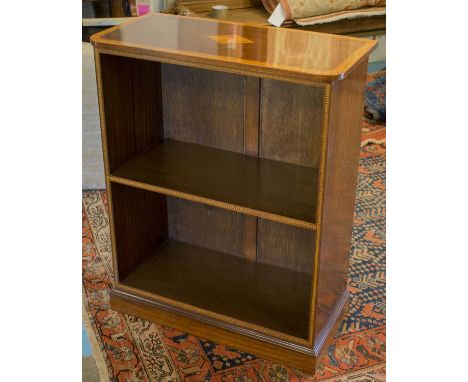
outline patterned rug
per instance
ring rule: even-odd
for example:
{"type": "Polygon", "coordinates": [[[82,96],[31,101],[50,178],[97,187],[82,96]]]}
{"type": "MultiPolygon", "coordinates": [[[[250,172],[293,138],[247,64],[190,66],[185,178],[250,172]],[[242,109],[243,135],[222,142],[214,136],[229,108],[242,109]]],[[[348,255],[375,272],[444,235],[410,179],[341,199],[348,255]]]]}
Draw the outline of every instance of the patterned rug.
{"type": "Polygon", "coordinates": [[[334,341],[317,362],[318,371],[315,376],[218,344],[134,317],[110,310],[108,292],[111,285],[111,249],[106,196],[104,191],[83,191],[83,259],[83,315],[102,381],[142,381],[193,382],[197,381],[242,382],[332,381],[336,382],[385,381],[386,337],[385,316],[385,146],[372,144],[362,147],[359,169],[359,178],[352,244],[351,264],[348,282],[352,298],[348,314],[341,323],[334,341]]]}
{"type": "Polygon", "coordinates": [[[386,69],[379,70],[379,72],[368,74],[365,95],[365,105],[361,146],[362,147],[370,143],[385,144],[386,140],[386,69]]]}

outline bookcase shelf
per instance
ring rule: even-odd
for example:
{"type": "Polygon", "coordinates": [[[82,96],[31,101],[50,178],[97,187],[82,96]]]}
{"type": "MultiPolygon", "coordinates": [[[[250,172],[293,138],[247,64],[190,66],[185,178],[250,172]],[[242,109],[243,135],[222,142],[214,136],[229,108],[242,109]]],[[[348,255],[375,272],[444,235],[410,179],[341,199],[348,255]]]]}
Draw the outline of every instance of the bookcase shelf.
{"type": "Polygon", "coordinates": [[[224,150],[166,139],[138,156],[133,158],[112,172],[110,179],[118,183],[139,182],[132,184],[145,188],[155,187],[158,192],[180,197],[250,214],[311,229],[315,228],[316,199],[318,171],[307,167],[289,164],[271,160],[255,158],[224,150]]]}
{"type": "Polygon", "coordinates": [[[343,313],[349,296],[346,285],[358,166],[364,92],[368,56],[375,47],[375,41],[276,28],[263,28],[237,23],[158,14],[153,14],[93,35],[91,39],[94,46],[114,267],[114,285],[110,293],[110,304],[113,309],[149,320],[313,373],[317,356],[326,348],[343,313]]]}

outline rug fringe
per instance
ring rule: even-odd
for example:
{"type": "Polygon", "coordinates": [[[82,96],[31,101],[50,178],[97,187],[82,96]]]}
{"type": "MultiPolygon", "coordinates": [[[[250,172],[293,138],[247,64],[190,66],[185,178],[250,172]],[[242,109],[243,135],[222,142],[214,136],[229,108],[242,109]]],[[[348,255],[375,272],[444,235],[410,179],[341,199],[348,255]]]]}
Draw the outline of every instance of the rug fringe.
{"type": "MultiPolygon", "coordinates": [[[[108,382],[110,381],[108,368],[101,349],[96,339],[96,335],[93,327],[90,321],[88,311],[85,305],[85,301],[84,297],[83,297],[82,304],[82,319],[84,323],[88,336],[88,337],[99,374],[100,380],[102,382],[108,382]]],[[[85,292],[82,288],[83,296],[85,292]]]]}

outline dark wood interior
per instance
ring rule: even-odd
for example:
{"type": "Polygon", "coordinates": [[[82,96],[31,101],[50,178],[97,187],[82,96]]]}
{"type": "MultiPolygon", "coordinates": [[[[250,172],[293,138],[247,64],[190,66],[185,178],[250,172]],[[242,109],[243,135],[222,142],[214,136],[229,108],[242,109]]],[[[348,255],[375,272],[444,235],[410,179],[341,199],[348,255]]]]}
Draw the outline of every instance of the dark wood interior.
{"type": "Polygon", "coordinates": [[[104,111],[106,122],[106,127],[109,168],[112,171],[160,140],[163,136],[160,63],[110,55],[100,54],[100,60],[103,68],[102,75],[102,91],[104,95],[104,111]]]}
{"type": "Polygon", "coordinates": [[[109,55],[101,54],[104,106],[115,237],[119,280],[124,285],[304,339],[308,339],[315,236],[314,231],[263,218],[263,213],[303,222],[312,227],[316,219],[318,176],[323,108],[323,88],[315,87],[109,55]],[[246,215],[230,209],[226,205],[252,209],[252,214],[246,215]]]}
{"type": "Polygon", "coordinates": [[[258,219],[257,261],[274,265],[304,273],[313,274],[313,263],[315,248],[315,238],[312,232],[292,226],[264,219],[258,219]]]}
{"type": "Polygon", "coordinates": [[[242,153],[244,149],[244,105],[246,78],[242,76],[232,74],[166,64],[161,64],[163,106],[164,136],[174,140],[242,153]]]}
{"type": "Polygon", "coordinates": [[[171,194],[185,193],[188,199],[205,198],[211,203],[223,207],[219,203],[253,210],[253,215],[264,217],[265,213],[294,220],[292,224],[313,228],[315,222],[322,111],[323,89],[271,80],[253,78],[237,75],[102,54],[104,106],[105,113],[110,176],[115,181],[133,180],[147,186],[159,187],[159,192],[171,194]],[[132,76],[121,76],[122,72],[132,73],[132,76]],[[295,129],[286,128],[291,124],[295,129]]]}
{"type": "Polygon", "coordinates": [[[226,210],[127,186],[112,183],[112,193],[119,279],[122,284],[220,314],[255,324],[297,337],[306,339],[308,334],[312,255],[314,251],[313,234],[308,230],[259,219],[258,246],[257,262],[244,257],[244,215],[226,210]]]}
{"type": "Polygon", "coordinates": [[[261,158],[266,158],[318,169],[321,149],[321,131],[323,115],[323,104],[324,92],[323,88],[284,82],[275,80],[263,79],[261,83],[260,104],[260,138],[259,153],[261,158]]]}
{"type": "Polygon", "coordinates": [[[147,192],[136,188],[127,187],[119,184],[111,184],[111,191],[113,206],[113,215],[115,236],[117,236],[115,252],[117,253],[118,273],[119,277],[125,277],[133,268],[139,264],[158,246],[167,239],[168,234],[167,221],[167,211],[166,196],[160,194],[147,192]]]}
{"type": "Polygon", "coordinates": [[[171,239],[231,255],[240,257],[244,257],[243,242],[243,233],[244,215],[218,208],[173,197],[167,197],[169,237],[171,239]]]}

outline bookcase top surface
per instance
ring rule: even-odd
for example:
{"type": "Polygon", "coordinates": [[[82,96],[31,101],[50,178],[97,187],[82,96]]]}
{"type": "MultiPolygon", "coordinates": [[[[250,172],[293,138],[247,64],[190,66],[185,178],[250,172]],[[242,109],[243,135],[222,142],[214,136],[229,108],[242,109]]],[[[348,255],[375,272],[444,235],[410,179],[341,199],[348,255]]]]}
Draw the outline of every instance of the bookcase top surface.
{"type": "Polygon", "coordinates": [[[281,28],[256,26],[242,23],[153,13],[103,31],[92,36],[91,40],[94,46],[105,53],[124,55],[183,65],[201,67],[255,76],[291,80],[329,82],[342,79],[364,58],[376,47],[376,41],[358,38],[281,28]]]}

